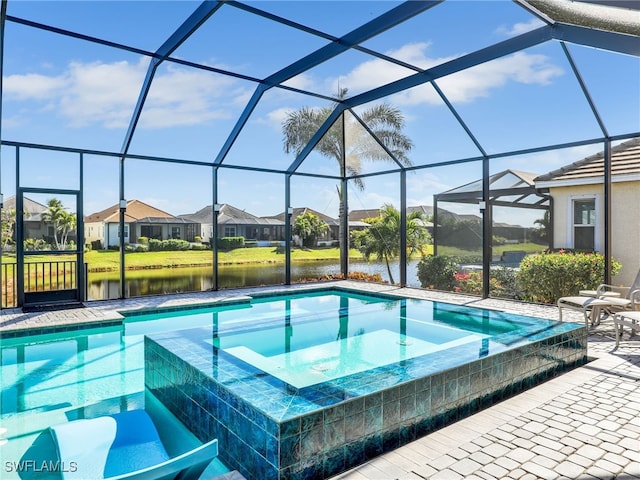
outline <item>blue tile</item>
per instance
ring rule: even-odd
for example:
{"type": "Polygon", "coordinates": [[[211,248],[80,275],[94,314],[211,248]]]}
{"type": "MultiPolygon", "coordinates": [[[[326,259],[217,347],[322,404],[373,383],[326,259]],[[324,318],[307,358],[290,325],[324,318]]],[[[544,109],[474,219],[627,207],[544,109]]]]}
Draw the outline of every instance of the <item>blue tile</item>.
{"type": "Polygon", "coordinates": [[[324,428],[324,437],[325,449],[332,449],[344,444],[345,440],[345,423],[344,418],[330,423],[325,423],[324,428]]]}
{"type": "Polygon", "coordinates": [[[304,460],[322,453],[325,446],[325,429],[323,425],[307,430],[301,433],[300,440],[301,459],[304,460]]]}
{"type": "Polygon", "coordinates": [[[346,462],[345,455],[346,451],[345,447],[341,447],[335,449],[332,451],[325,454],[324,459],[324,467],[323,472],[324,478],[334,476],[344,471],[346,462]]]}
{"type": "Polygon", "coordinates": [[[375,406],[368,409],[364,413],[364,423],[365,435],[373,434],[382,430],[383,420],[383,410],[381,405],[379,406],[375,406]]]}
{"type": "Polygon", "coordinates": [[[285,468],[290,466],[300,461],[300,436],[291,436],[280,439],[280,453],[279,458],[280,464],[280,468],[285,468]]]}
{"type": "Polygon", "coordinates": [[[364,420],[365,416],[364,412],[360,412],[350,416],[345,417],[345,438],[348,442],[356,440],[361,438],[364,436],[365,428],[365,422],[364,420]]]}
{"type": "Polygon", "coordinates": [[[300,418],[297,418],[290,420],[280,424],[280,436],[284,438],[285,437],[293,435],[299,435],[300,431],[300,418]]]}

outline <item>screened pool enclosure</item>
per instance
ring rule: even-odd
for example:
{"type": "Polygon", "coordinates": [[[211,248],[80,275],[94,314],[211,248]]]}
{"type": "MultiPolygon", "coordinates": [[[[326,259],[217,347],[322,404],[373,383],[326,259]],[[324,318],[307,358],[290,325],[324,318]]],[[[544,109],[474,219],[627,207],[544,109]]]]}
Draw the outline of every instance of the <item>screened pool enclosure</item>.
{"type": "Polygon", "coordinates": [[[352,241],[355,232],[370,228],[365,213],[391,206],[399,213],[398,234],[382,238],[394,256],[394,284],[418,286],[408,229],[412,212],[423,211],[422,226],[430,225],[425,247],[443,249],[441,222],[468,222],[477,234],[469,244],[449,247],[474,255],[482,275],[482,296],[489,296],[490,264],[512,250],[528,252],[588,245],[605,256],[605,280],[611,281],[611,260],[623,257],[620,282],[639,269],[640,258],[618,253],[616,239],[640,243],[637,226],[620,234],[615,214],[640,196],[640,153],[636,153],[621,176],[612,169],[613,154],[640,136],[640,11],[635,2],[598,0],[430,1],[255,1],[148,1],[26,2],[2,0],[1,18],[2,103],[0,185],[2,216],[2,308],[295,282],[312,279],[345,278],[354,272],[378,273],[387,282],[385,262],[365,261],[352,241]],[[554,181],[551,174],[600,153],[604,160],[588,181],[554,181]],[[324,226],[307,246],[297,221],[303,213],[320,218],[324,226]],[[504,172],[517,172],[525,193],[493,183],[504,172]],[[464,185],[474,185],[473,195],[450,196],[464,185]]]}

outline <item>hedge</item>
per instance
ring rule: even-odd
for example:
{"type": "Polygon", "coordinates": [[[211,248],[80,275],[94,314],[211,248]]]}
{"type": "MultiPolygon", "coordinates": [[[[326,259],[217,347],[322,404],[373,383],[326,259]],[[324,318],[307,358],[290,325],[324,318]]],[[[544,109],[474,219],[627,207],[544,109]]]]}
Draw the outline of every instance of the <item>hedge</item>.
{"type": "MultiPolygon", "coordinates": [[[[517,274],[517,281],[524,300],[528,301],[553,304],[561,297],[578,295],[580,289],[596,289],[598,285],[604,283],[604,256],[598,253],[560,252],[527,255],[520,264],[520,268],[517,274]]],[[[614,260],[612,264],[612,275],[617,274],[621,267],[620,263],[614,260]]]]}

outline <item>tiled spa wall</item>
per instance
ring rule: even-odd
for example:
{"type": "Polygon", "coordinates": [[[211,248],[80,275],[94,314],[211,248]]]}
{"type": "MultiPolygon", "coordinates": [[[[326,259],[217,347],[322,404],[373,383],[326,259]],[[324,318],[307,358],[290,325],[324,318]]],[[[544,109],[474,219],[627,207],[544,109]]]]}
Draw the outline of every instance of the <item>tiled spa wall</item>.
{"type": "MultiPolygon", "coordinates": [[[[256,369],[228,356],[222,351],[214,362],[195,354],[183,344],[157,334],[145,339],[145,381],[148,388],[202,441],[218,437],[222,462],[249,478],[266,480],[328,478],[457,420],[586,362],[587,328],[582,328],[473,361],[467,364],[421,378],[401,382],[392,387],[353,398],[346,397],[333,405],[319,406],[317,410],[278,421],[278,414],[272,416],[252,404],[252,399],[259,395],[255,387],[256,369]]],[[[299,395],[303,392],[282,388],[283,402],[290,394],[299,395]]],[[[279,383],[260,382],[271,390],[279,383]]],[[[281,412],[279,405],[274,405],[274,412],[281,412]]]]}

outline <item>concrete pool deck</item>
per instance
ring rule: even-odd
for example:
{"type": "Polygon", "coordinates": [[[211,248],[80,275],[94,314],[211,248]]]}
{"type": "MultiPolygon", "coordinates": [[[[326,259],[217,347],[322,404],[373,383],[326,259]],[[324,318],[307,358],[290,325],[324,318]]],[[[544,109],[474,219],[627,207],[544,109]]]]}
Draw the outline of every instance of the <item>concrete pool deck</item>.
{"type": "MultiPolygon", "coordinates": [[[[612,322],[605,321],[590,331],[588,351],[591,362],[381,456],[334,478],[355,480],[422,479],[436,480],[515,479],[640,479],[640,336],[630,338],[627,329],[617,351],[612,322]]],[[[85,308],[25,314],[19,309],[0,310],[0,332],[6,334],[28,330],[45,330],[52,325],[65,325],[71,328],[78,324],[107,322],[121,319],[117,311],[162,308],[213,302],[263,291],[301,290],[311,286],[303,284],[287,287],[270,287],[94,302],[87,302],[85,308]]],[[[400,292],[409,297],[463,304],[558,320],[557,307],[466,296],[408,288],[345,281],[327,284],[374,292],[400,292]]],[[[583,322],[582,314],[569,311],[565,320],[583,322]]]]}

